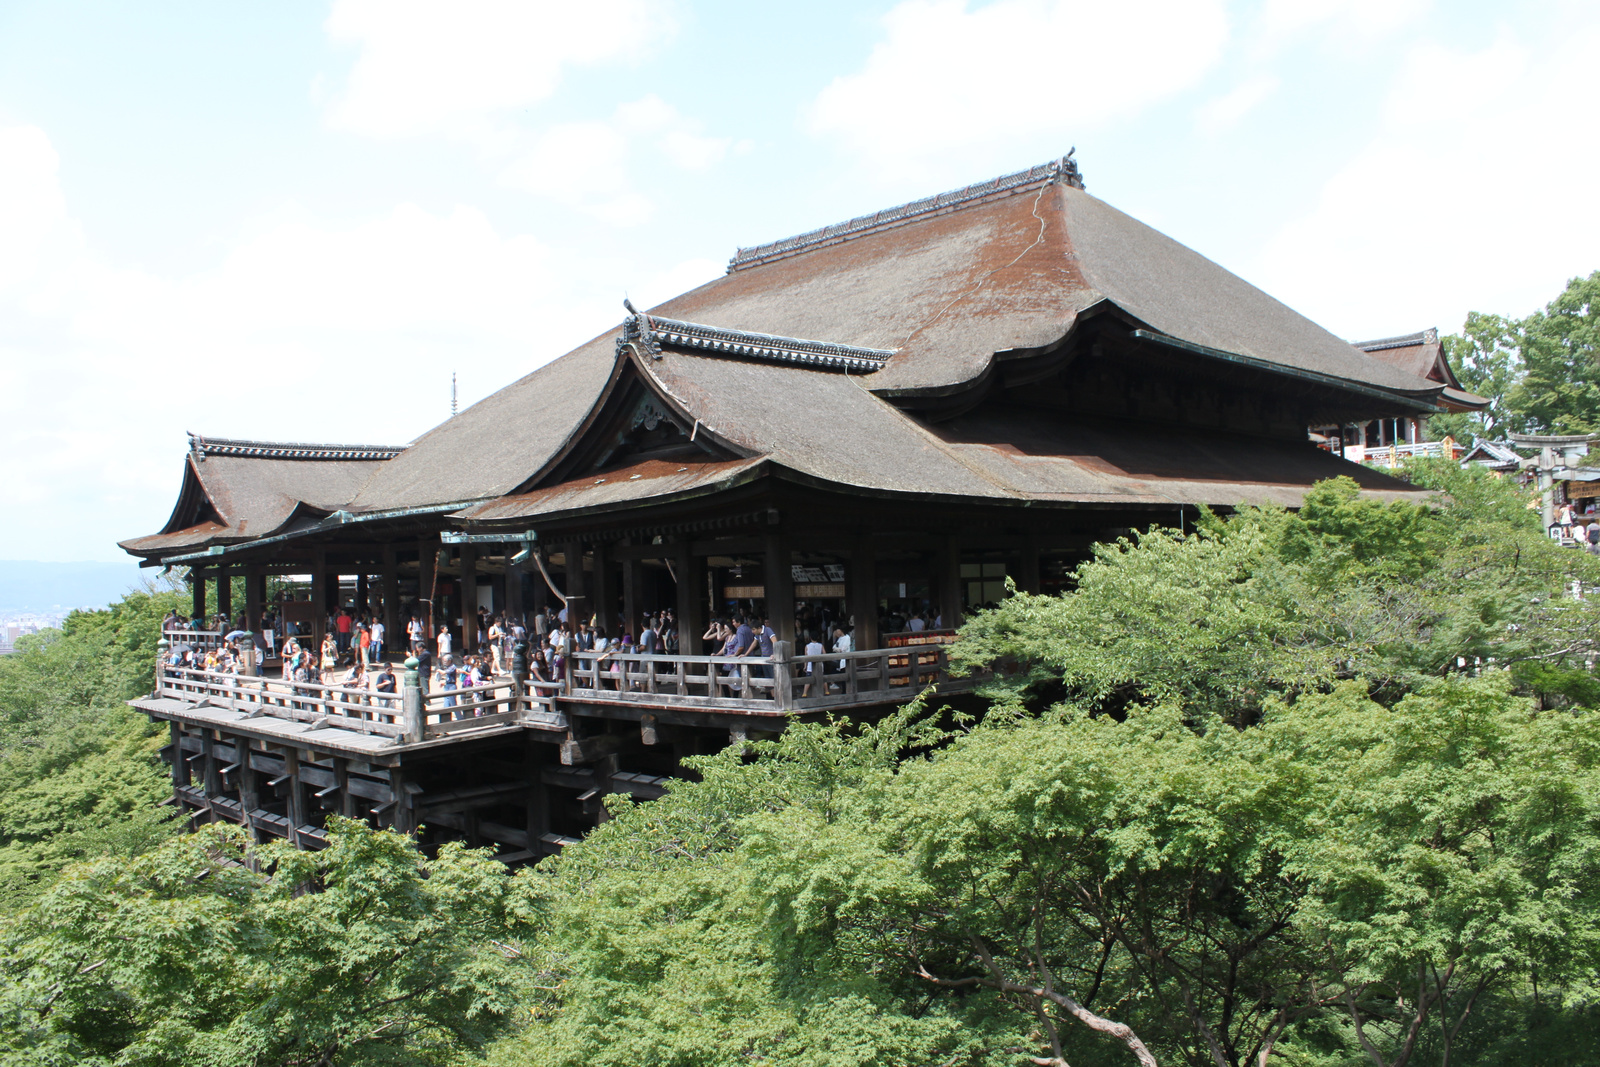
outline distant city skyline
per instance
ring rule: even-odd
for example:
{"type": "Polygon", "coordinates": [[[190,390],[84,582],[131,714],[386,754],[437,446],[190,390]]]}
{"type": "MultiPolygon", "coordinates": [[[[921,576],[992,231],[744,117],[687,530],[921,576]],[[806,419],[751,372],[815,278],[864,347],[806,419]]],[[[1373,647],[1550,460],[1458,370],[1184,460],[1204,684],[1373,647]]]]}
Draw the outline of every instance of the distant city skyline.
{"type": "Polygon", "coordinates": [[[1459,327],[1469,309],[1524,315],[1600,264],[1600,221],[1582,209],[1600,154],[1583,121],[1600,55],[1597,4],[1326,0],[1063,2],[1059,0],[824,0],[802,7],[703,0],[411,3],[346,0],[256,6],[13,1],[0,6],[0,423],[10,464],[0,558],[117,561],[116,541],[160,528],[179,486],[186,432],[275,440],[403,444],[449,416],[453,373],[464,407],[619,322],[624,294],[647,306],[718,275],[734,250],[1076,152],[1090,192],[1211,257],[1346,339],[1459,327]]]}

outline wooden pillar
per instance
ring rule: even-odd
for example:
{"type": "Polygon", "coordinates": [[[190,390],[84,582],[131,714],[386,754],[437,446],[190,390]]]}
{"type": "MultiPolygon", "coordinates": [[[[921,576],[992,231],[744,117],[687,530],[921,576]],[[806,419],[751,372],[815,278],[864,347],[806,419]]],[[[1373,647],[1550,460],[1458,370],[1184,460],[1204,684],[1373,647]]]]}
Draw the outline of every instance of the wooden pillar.
{"type": "MultiPolygon", "coordinates": [[[[218,798],[223,792],[219,761],[215,752],[214,732],[208,729],[201,731],[203,787],[208,800],[218,798]]],[[[214,810],[208,809],[207,821],[216,822],[218,818],[214,810]]]]}
{"type": "Polygon", "coordinates": [[[677,580],[677,618],[680,654],[698,655],[703,653],[704,647],[701,637],[707,627],[707,607],[705,591],[706,571],[706,558],[693,555],[689,542],[679,542],[674,563],[677,580]]]}
{"type": "Polygon", "coordinates": [[[172,754],[171,775],[174,788],[190,784],[189,768],[181,743],[184,736],[184,732],[179,722],[173,721],[169,723],[170,746],[172,754]]]}
{"type": "Polygon", "coordinates": [[[950,534],[936,556],[936,567],[939,610],[943,628],[959,628],[962,620],[962,586],[960,572],[960,547],[958,537],[950,534]]]}
{"type": "Polygon", "coordinates": [[[1041,555],[1038,535],[1031,532],[1025,535],[1021,553],[1020,570],[1016,578],[1016,583],[1019,591],[1037,595],[1042,589],[1041,563],[1041,555]]]}
{"type": "Polygon", "coordinates": [[[644,580],[644,563],[640,560],[631,559],[623,562],[622,571],[623,631],[634,636],[636,642],[643,628],[641,622],[643,611],[641,604],[644,580]]]}
{"type": "Polygon", "coordinates": [[[505,575],[506,597],[506,610],[509,618],[514,622],[523,622],[525,613],[523,588],[524,584],[525,562],[512,562],[513,557],[522,551],[525,546],[519,543],[508,543],[504,548],[507,562],[505,575]]]}
{"type": "Polygon", "coordinates": [[[259,565],[246,566],[245,573],[246,628],[254,632],[260,631],[265,590],[265,577],[259,565]]]}
{"type": "Polygon", "coordinates": [[[312,607],[312,642],[309,648],[313,656],[319,655],[322,642],[326,632],[327,603],[329,598],[328,579],[325,549],[317,548],[314,552],[311,601],[312,607]]]}
{"type": "Polygon", "coordinates": [[[382,594],[386,647],[404,649],[404,630],[399,613],[398,579],[395,550],[393,544],[384,544],[382,548],[382,594]]]}
{"type": "Polygon", "coordinates": [[[436,570],[439,545],[437,535],[421,537],[418,542],[419,564],[419,596],[425,629],[425,635],[430,641],[434,635],[436,570]]]}
{"type": "Polygon", "coordinates": [[[563,575],[564,591],[569,601],[569,620],[575,629],[580,618],[587,619],[594,609],[587,596],[585,577],[583,565],[583,548],[579,541],[569,541],[562,546],[564,560],[563,575]]]}
{"type": "Polygon", "coordinates": [[[610,638],[619,636],[617,606],[615,596],[616,592],[610,572],[610,555],[604,542],[597,542],[592,549],[594,611],[597,618],[597,625],[603,628],[610,638]]]}
{"type": "Polygon", "coordinates": [[[231,571],[225,564],[218,568],[216,581],[217,601],[217,611],[228,621],[224,628],[225,632],[232,629],[231,571]]]}
{"type": "Polygon", "coordinates": [[[528,743],[528,758],[526,762],[529,788],[526,800],[525,816],[526,848],[537,856],[541,854],[542,836],[550,831],[549,816],[550,803],[548,786],[543,783],[542,770],[547,761],[539,743],[529,738],[528,743]]]}
{"type": "Polygon", "coordinates": [[[240,736],[234,739],[239,787],[239,793],[242,821],[250,840],[258,843],[261,837],[251,818],[251,812],[261,808],[259,773],[250,764],[252,742],[248,738],[240,736]]]}
{"type": "Polygon", "coordinates": [[[339,808],[339,814],[346,818],[356,818],[355,798],[349,788],[348,760],[344,758],[334,758],[334,765],[335,784],[338,790],[339,808]]]}
{"type": "Polygon", "coordinates": [[[875,547],[870,535],[861,532],[854,541],[848,572],[848,607],[855,620],[855,628],[852,637],[854,647],[859,650],[879,647],[879,627],[875,547]]]}
{"type": "Polygon", "coordinates": [[[300,839],[300,827],[305,821],[305,796],[299,773],[299,749],[288,748],[283,751],[285,772],[288,778],[287,815],[289,826],[288,841],[298,847],[300,839]]]}
{"type": "Polygon", "coordinates": [[[793,644],[795,640],[795,615],[794,586],[791,567],[791,551],[787,540],[781,531],[769,528],[765,538],[765,555],[763,567],[766,612],[778,639],[793,644]]]}
{"type": "Polygon", "coordinates": [[[477,589],[477,550],[475,545],[469,543],[462,545],[460,553],[462,629],[462,650],[469,655],[476,652],[479,637],[477,613],[478,602],[477,589]]]}
{"type": "MultiPolygon", "coordinates": [[[[546,584],[543,573],[539,572],[538,564],[535,563],[532,584],[532,600],[533,610],[537,613],[543,614],[549,605],[549,590],[546,584]]],[[[531,546],[533,554],[538,554],[539,559],[545,562],[545,572],[549,569],[548,558],[541,545],[535,544],[531,546]]]]}
{"type": "MultiPolygon", "coordinates": [[[[353,611],[355,617],[364,621],[370,614],[368,576],[365,572],[357,574],[356,583],[355,601],[353,611]]],[[[339,596],[336,591],[335,596],[339,596]]]]}
{"type": "Polygon", "coordinates": [[[192,599],[192,616],[204,617],[206,613],[206,603],[205,578],[204,573],[196,569],[191,569],[190,576],[192,599]]]}

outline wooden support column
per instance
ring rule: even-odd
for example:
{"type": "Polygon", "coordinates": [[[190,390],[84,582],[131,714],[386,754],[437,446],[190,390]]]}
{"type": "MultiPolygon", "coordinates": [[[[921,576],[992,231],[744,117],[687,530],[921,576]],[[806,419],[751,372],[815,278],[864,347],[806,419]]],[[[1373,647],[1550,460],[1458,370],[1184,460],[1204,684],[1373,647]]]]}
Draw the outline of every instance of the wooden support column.
{"type": "Polygon", "coordinates": [[[604,629],[609,637],[615,637],[619,635],[615,587],[611,579],[609,554],[604,542],[597,542],[592,549],[594,612],[597,619],[597,625],[604,629]]]}
{"type": "MultiPolygon", "coordinates": [[[[369,599],[368,575],[363,572],[357,575],[356,582],[355,602],[353,612],[356,618],[365,621],[371,613],[369,599]]],[[[339,596],[336,591],[335,596],[339,596]]]]}
{"type": "Polygon", "coordinates": [[[217,601],[217,611],[228,621],[223,632],[232,629],[231,571],[225,564],[218,568],[216,581],[217,601]]]}
{"type": "Polygon", "coordinates": [[[265,595],[265,577],[259,564],[246,567],[246,629],[256,632],[260,631],[265,595]]]}
{"type": "Polygon", "coordinates": [[[191,570],[190,575],[192,598],[192,617],[204,617],[206,613],[206,604],[205,577],[202,571],[196,570],[191,570]]]}
{"type": "Polygon", "coordinates": [[[180,724],[174,721],[169,724],[170,745],[172,754],[171,775],[174,790],[178,787],[188,785],[190,781],[189,767],[181,744],[184,732],[180,724]]]}
{"type": "Polygon", "coordinates": [[[522,622],[525,614],[523,589],[524,583],[525,563],[511,561],[525,546],[519,543],[510,543],[504,546],[504,550],[507,562],[505,575],[507,616],[514,622],[522,622]]]}
{"type": "Polygon", "coordinates": [[[791,551],[787,540],[780,530],[769,528],[765,537],[763,570],[766,612],[778,639],[792,644],[796,641],[794,587],[791,565],[791,551]]]}
{"type": "Polygon", "coordinates": [[[299,749],[287,748],[284,752],[284,768],[288,777],[287,804],[287,816],[289,823],[288,841],[298,847],[300,841],[300,826],[306,821],[305,796],[299,773],[299,749]]]}
{"type": "Polygon", "coordinates": [[[239,786],[240,805],[243,824],[251,841],[259,843],[261,836],[251,820],[251,812],[261,808],[259,772],[250,765],[251,740],[243,736],[233,738],[238,766],[236,773],[239,786]]]}
{"type": "Polygon", "coordinates": [[[878,621],[878,606],[875,546],[869,535],[862,533],[857,536],[852,547],[848,576],[848,607],[855,620],[855,629],[852,635],[854,647],[859,650],[879,647],[878,621]]]}
{"type": "Polygon", "coordinates": [[[386,630],[385,637],[386,646],[392,649],[404,649],[404,630],[399,613],[398,579],[395,549],[392,544],[385,544],[382,548],[382,591],[383,611],[382,616],[386,630]]]}
{"type": "Polygon", "coordinates": [[[470,655],[476,652],[479,638],[477,612],[478,603],[477,588],[477,551],[475,545],[469,543],[461,546],[460,563],[462,600],[462,651],[470,655]]]}
{"type": "Polygon", "coordinates": [[[1019,591],[1038,595],[1042,587],[1039,538],[1036,533],[1030,532],[1025,535],[1021,555],[1020,570],[1015,580],[1019,591]]]}
{"type": "Polygon", "coordinates": [[[527,742],[528,750],[526,762],[529,786],[526,798],[525,820],[526,848],[539,856],[541,849],[541,837],[550,831],[550,798],[549,787],[542,782],[542,769],[548,761],[548,751],[542,744],[530,738],[527,742]]]}
{"type": "Polygon", "coordinates": [[[335,783],[338,791],[339,809],[339,814],[346,818],[357,818],[355,799],[349,788],[348,760],[344,758],[335,758],[334,763],[335,783]]]}
{"type": "Polygon", "coordinates": [[[593,610],[592,603],[588,600],[583,562],[583,548],[579,541],[569,541],[562,546],[564,562],[563,573],[564,592],[570,602],[569,620],[575,630],[579,618],[586,620],[593,610]]]}
{"type": "Polygon", "coordinates": [[[636,643],[643,628],[641,624],[642,612],[641,602],[644,580],[644,564],[641,560],[626,559],[621,564],[622,574],[623,632],[634,636],[636,643]]]}
{"type": "Polygon", "coordinates": [[[411,793],[406,787],[406,776],[401,767],[394,767],[389,772],[390,786],[393,792],[395,806],[392,810],[393,826],[398,833],[414,834],[418,827],[417,809],[411,793]]]}
{"type": "MultiPolygon", "coordinates": [[[[223,793],[220,767],[215,751],[214,731],[207,729],[201,732],[203,788],[208,800],[213,800],[223,793]]],[[[206,821],[215,822],[217,817],[214,811],[208,809],[206,821]]]]}
{"type": "Polygon", "coordinates": [[[936,567],[939,609],[943,627],[952,629],[960,627],[962,620],[962,585],[960,571],[960,546],[958,538],[950,534],[936,556],[936,567]]]}
{"type": "MultiPolygon", "coordinates": [[[[538,564],[535,563],[532,584],[532,604],[534,612],[543,614],[550,603],[550,592],[545,581],[544,574],[539,572],[538,564]]],[[[545,572],[549,569],[548,557],[541,545],[535,544],[532,548],[532,552],[538,555],[540,560],[545,561],[545,572]]]]}
{"type": "Polygon", "coordinates": [[[677,581],[677,606],[676,615],[679,634],[679,653],[686,655],[701,655],[705,647],[701,638],[707,627],[707,609],[705,593],[706,562],[704,557],[694,555],[688,541],[678,543],[674,565],[677,581]]]}
{"type": "Polygon", "coordinates": [[[314,552],[311,595],[312,613],[312,642],[309,647],[313,656],[319,655],[319,651],[326,632],[329,589],[325,549],[319,547],[314,552]]]}
{"type": "Polygon", "coordinates": [[[439,546],[437,534],[420,538],[418,542],[419,564],[419,598],[424,615],[425,637],[430,640],[434,637],[435,606],[433,602],[435,595],[437,556],[439,546]]]}

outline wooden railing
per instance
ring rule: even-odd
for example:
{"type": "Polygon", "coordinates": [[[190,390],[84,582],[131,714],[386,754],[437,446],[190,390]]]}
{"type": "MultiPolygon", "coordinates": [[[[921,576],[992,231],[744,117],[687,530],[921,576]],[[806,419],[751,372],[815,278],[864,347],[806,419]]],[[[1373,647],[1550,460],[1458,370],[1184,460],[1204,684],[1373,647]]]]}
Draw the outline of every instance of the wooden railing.
{"type": "Polygon", "coordinates": [[[495,726],[519,724],[554,726],[564,721],[553,704],[559,683],[528,681],[520,694],[511,679],[466,688],[417,693],[415,710],[408,716],[404,689],[388,694],[369,687],[358,688],[289,681],[163,665],[157,680],[157,696],[236,711],[249,717],[264,716],[392,738],[397,742],[428,740],[495,726]]]}
{"type": "MultiPolygon", "coordinates": [[[[952,677],[945,644],[926,643],[891,648],[794,656],[787,642],[778,641],[771,658],[574,652],[567,657],[567,675],[558,681],[500,679],[481,685],[426,690],[404,686],[405,672],[396,672],[396,692],[380,692],[371,685],[350,687],[160,664],[156,696],[238,712],[247,718],[263,716],[386,737],[397,743],[414,743],[497,727],[514,725],[565,731],[564,699],[611,701],[768,715],[911,700],[931,684],[946,692],[971,687],[978,679],[952,677]]],[[[196,635],[182,630],[169,636],[196,635]]]]}
{"type": "Polygon", "coordinates": [[[773,714],[911,699],[930,684],[947,688],[968,688],[976,679],[952,677],[945,646],[931,643],[893,648],[792,656],[786,642],[777,642],[773,657],[739,657],[573,652],[569,658],[568,694],[576,698],[723,709],[748,714],[773,714]]]}
{"type": "Polygon", "coordinates": [[[163,636],[168,642],[170,648],[180,644],[186,644],[197,652],[207,652],[224,646],[224,632],[213,630],[192,630],[185,628],[163,629],[163,636]]]}

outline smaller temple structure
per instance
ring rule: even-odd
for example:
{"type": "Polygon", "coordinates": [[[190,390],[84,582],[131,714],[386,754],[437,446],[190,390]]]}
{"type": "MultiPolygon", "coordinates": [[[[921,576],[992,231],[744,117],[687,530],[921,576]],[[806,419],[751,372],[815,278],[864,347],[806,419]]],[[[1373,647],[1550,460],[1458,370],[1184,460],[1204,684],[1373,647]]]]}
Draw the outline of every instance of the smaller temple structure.
{"type": "MultiPolygon", "coordinates": [[[[1454,441],[1430,441],[1427,434],[1427,415],[1396,416],[1351,423],[1311,427],[1312,436],[1331,451],[1357,463],[1395,468],[1407,457],[1447,455],[1460,460],[1467,449],[1454,441]]],[[[1441,410],[1452,413],[1482,411],[1490,401],[1463,389],[1451,368],[1436,327],[1415,333],[1367,341],[1352,342],[1353,346],[1393,367],[1442,386],[1436,402],[1441,410]]]]}

